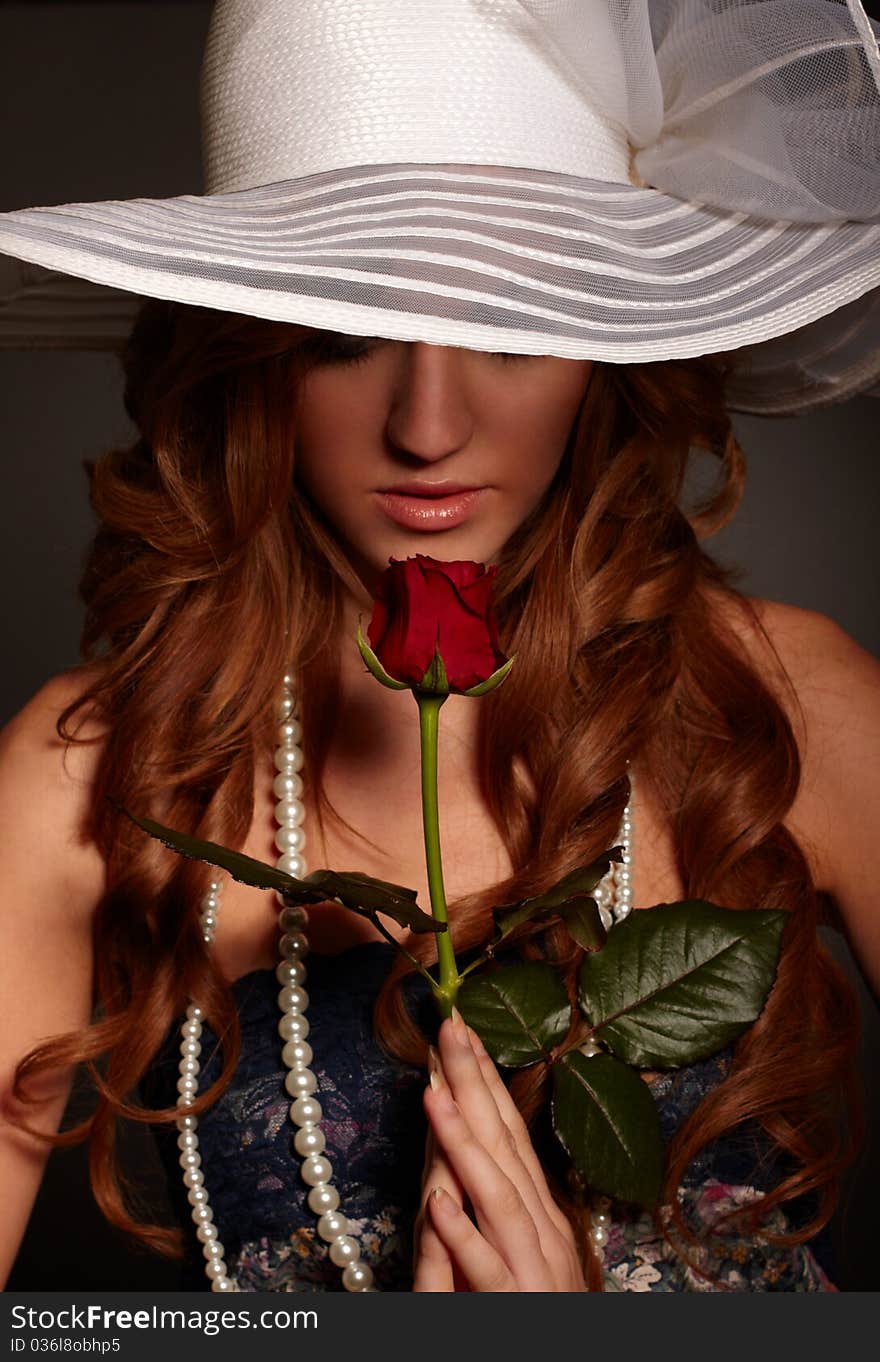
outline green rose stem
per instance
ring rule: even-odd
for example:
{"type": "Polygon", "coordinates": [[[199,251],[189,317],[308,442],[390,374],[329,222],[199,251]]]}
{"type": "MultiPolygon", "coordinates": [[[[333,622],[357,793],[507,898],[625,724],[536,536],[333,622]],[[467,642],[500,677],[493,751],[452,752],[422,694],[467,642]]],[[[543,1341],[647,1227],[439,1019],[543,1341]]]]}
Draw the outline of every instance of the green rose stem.
{"type": "Polygon", "coordinates": [[[445,925],[447,930],[437,933],[437,942],[439,973],[439,986],[434,992],[444,1016],[449,1016],[457,996],[460,978],[448,927],[448,914],[443,881],[439,828],[438,801],[438,747],[439,711],[447,695],[428,695],[414,691],[419,708],[420,723],[422,814],[431,911],[435,921],[445,925]]]}

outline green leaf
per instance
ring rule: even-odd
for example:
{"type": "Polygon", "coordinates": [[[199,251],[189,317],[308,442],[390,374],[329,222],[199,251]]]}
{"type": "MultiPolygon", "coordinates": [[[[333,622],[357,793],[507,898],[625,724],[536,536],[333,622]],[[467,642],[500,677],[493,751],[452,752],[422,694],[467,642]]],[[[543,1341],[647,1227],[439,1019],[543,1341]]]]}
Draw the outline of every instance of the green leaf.
{"type": "Polygon", "coordinates": [[[593,898],[587,895],[580,895],[571,899],[560,908],[560,918],[574,941],[585,950],[591,952],[599,950],[603,947],[607,937],[596,902],[593,898]]]}
{"type": "MultiPolygon", "coordinates": [[[[611,863],[622,859],[622,848],[614,847],[590,864],[570,872],[543,894],[492,911],[496,929],[493,947],[504,939],[521,923],[535,919],[545,919],[561,914],[569,901],[590,895],[610,867],[611,863]]],[[[606,937],[597,908],[590,933],[595,934],[600,946],[606,937]]],[[[593,915],[587,910],[588,917],[593,915]]]]}
{"type": "Polygon", "coordinates": [[[604,1194],[652,1208],[661,1195],[665,1150],[658,1110],[648,1085],[631,1069],[609,1055],[586,1056],[574,1050],[553,1065],[552,1123],[556,1134],[574,1164],[591,1187],[604,1194]]]}
{"type": "Polygon", "coordinates": [[[408,684],[391,677],[385,670],[378,658],[363,635],[359,618],[357,630],[357,643],[364,661],[369,671],[386,687],[397,690],[410,689],[408,684]]]}
{"type": "Polygon", "coordinates": [[[399,924],[419,933],[446,931],[447,925],[437,921],[417,906],[417,891],[378,880],[359,872],[339,872],[323,869],[309,873],[304,882],[321,890],[320,899],[333,898],[352,910],[370,916],[379,913],[390,917],[399,924]]]}
{"type": "Polygon", "coordinates": [[[368,916],[380,912],[416,932],[447,930],[446,926],[437,922],[416,905],[417,891],[371,878],[358,872],[337,872],[317,869],[302,880],[259,860],[206,840],[168,828],[152,819],[136,816],[112,799],[113,806],[151,836],[179,854],[222,868],[238,881],[258,888],[278,890],[289,904],[299,905],[336,899],[344,906],[368,916]]]}
{"type": "Polygon", "coordinates": [[[526,962],[503,967],[486,974],[470,976],[464,980],[458,992],[456,1004],[466,1021],[477,1032],[490,1055],[496,1062],[509,1067],[523,1067],[548,1057],[551,1049],[566,1036],[571,1022],[571,1007],[562,980],[553,967],[542,962],[526,962]]]}
{"type": "Polygon", "coordinates": [[[584,959],[579,974],[579,1003],[597,1035],[616,1056],[639,1068],[673,1068],[712,1055],[733,1041],[757,1019],[773,982],[786,914],[779,911],[726,909],[704,901],[689,901],[634,912],[613,928],[603,950],[584,959]]]}
{"type": "Polygon", "coordinates": [[[203,861],[227,871],[232,878],[254,887],[277,890],[291,896],[291,901],[300,903],[320,901],[323,896],[309,889],[305,882],[268,864],[217,844],[167,827],[149,818],[137,816],[111,798],[113,806],[151,836],[173,850],[189,858],[203,861]]]}
{"type": "Polygon", "coordinates": [[[483,681],[460,693],[473,697],[481,696],[493,690],[503,682],[512,667],[516,654],[514,654],[499,668],[483,681]]]}

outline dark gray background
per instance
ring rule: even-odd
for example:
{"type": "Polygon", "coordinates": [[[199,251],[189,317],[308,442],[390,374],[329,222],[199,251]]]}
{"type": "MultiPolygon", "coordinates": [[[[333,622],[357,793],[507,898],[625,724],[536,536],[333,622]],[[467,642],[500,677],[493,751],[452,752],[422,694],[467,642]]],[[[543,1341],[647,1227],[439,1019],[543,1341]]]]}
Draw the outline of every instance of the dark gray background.
{"type": "MultiPolygon", "coordinates": [[[[196,76],[211,6],[208,0],[29,3],[0,3],[0,211],[41,204],[201,192],[196,76]]],[[[0,510],[5,657],[0,683],[0,722],[4,722],[53,674],[77,660],[81,613],[75,587],[92,527],[82,461],[132,437],[121,399],[121,371],[110,355],[40,351],[0,353],[0,442],[5,491],[0,510]]],[[[868,649],[880,656],[880,559],[875,528],[880,486],[877,439],[880,400],[857,398],[808,417],[770,420],[738,416],[734,426],[749,460],[749,486],[738,518],[713,541],[717,556],[742,568],[741,587],[749,593],[816,609],[833,617],[868,649]]],[[[91,1200],[82,1150],[54,1154],[9,1288],[21,1290],[174,1287],[176,1267],[136,1251],[104,1224],[91,1200]]],[[[874,1109],[871,1143],[835,1221],[835,1239],[844,1266],[840,1284],[847,1290],[877,1290],[880,1275],[870,1234],[880,1213],[876,1169],[880,1124],[875,1074],[878,1045],[877,1012],[841,940],[829,933],[829,942],[859,985],[866,1013],[865,1071],[874,1109]]],[[[136,1129],[126,1145],[126,1160],[140,1181],[151,1178],[160,1206],[163,1200],[148,1135],[136,1129]]]]}

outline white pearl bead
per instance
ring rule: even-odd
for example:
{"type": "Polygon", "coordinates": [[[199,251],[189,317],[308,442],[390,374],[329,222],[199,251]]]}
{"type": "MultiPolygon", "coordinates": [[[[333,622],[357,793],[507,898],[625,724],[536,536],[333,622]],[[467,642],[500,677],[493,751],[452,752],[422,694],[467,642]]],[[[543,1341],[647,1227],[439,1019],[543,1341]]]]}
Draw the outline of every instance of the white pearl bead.
{"type": "Polygon", "coordinates": [[[201,915],[201,925],[204,932],[212,932],[217,924],[217,917],[216,913],[206,912],[201,915]]]}
{"type": "Polygon", "coordinates": [[[218,1235],[217,1227],[210,1221],[199,1225],[196,1230],[196,1237],[204,1244],[212,1240],[216,1240],[218,1235]]]}
{"type": "Polygon", "coordinates": [[[201,908],[203,912],[216,912],[220,905],[220,898],[218,892],[208,892],[201,900],[201,908]]]}
{"type": "Polygon", "coordinates": [[[281,989],[277,996],[277,1003],[281,1013],[305,1012],[309,1004],[309,995],[303,987],[298,985],[290,985],[281,989]]]}
{"type": "Polygon", "coordinates": [[[343,1235],[335,1240],[330,1244],[329,1255],[331,1260],[336,1266],[343,1268],[349,1263],[357,1261],[360,1255],[360,1246],[356,1240],[349,1236],[343,1235]]]}
{"type": "Polygon", "coordinates": [[[224,1275],[215,1277],[212,1281],[211,1288],[212,1292],[231,1292],[239,1290],[232,1280],[228,1276],[224,1275]]]}
{"type": "Polygon", "coordinates": [[[208,1221],[213,1221],[213,1212],[209,1204],[205,1203],[193,1204],[192,1211],[192,1220],[198,1224],[202,1224],[208,1221]]]}
{"type": "Polygon", "coordinates": [[[296,1040],[287,1042],[282,1049],[282,1061],[288,1068],[306,1068],[313,1062],[313,1048],[305,1041],[296,1040]]]}
{"type": "Polygon", "coordinates": [[[180,1050],[181,1056],[190,1056],[196,1058],[201,1054],[201,1041],[192,1037],[187,1037],[181,1044],[180,1050]]]}
{"type": "Polygon", "coordinates": [[[320,1218],[317,1225],[317,1232],[320,1238],[329,1243],[348,1232],[349,1222],[343,1214],[335,1211],[330,1211],[323,1214],[320,1218]]]}
{"type": "Polygon", "coordinates": [[[309,952],[309,944],[308,939],[302,931],[294,931],[285,934],[280,938],[279,947],[280,954],[286,959],[297,959],[306,957],[309,952]]]}
{"type": "Polygon", "coordinates": [[[302,1014],[289,1013],[280,1018],[278,1024],[278,1033],[284,1041],[296,1040],[303,1040],[309,1035],[310,1025],[307,1018],[302,1014]]]}
{"type": "Polygon", "coordinates": [[[196,1187],[200,1187],[204,1185],[204,1176],[200,1167],[185,1169],[183,1173],[183,1181],[185,1186],[189,1189],[196,1187]]]}
{"type": "Polygon", "coordinates": [[[279,927],[286,933],[295,933],[308,924],[308,915],[306,910],[302,905],[292,904],[284,906],[279,915],[279,927]]]}
{"type": "Polygon", "coordinates": [[[198,1135],[194,1129],[184,1129],[178,1136],[177,1142],[178,1148],[182,1151],[188,1149],[198,1149],[198,1135]]]}
{"type": "Polygon", "coordinates": [[[273,782],[273,792],[278,800],[286,800],[299,799],[304,789],[304,783],[302,778],[297,772],[284,770],[278,773],[273,782]]]}
{"type": "Polygon", "coordinates": [[[279,983],[285,986],[301,986],[306,980],[306,968],[299,959],[294,957],[280,962],[276,968],[276,978],[279,983]]]}
{"type": "Polygon", "coordinates": [[[278,723],[276,730],[277,743],[287,746],[298,745],[301,741],[303,734],[302,724],[299,720],[291,716],[278,723]]]}
{"type": "Polygon", "coordinates": [[[311,1190],[308,1194],[307,1201],[310,1208],[314,1213],[319,1215],[328,1211],[336,1210],[339,1205],[339,1195],[336,1189],[328,1183],[320,1183],[312,1186],[311,1190]]]}
{"type": "Polygon", "coordinates": [[[275,749],[274,762],[277,772],[291,772],[296,773],[300,771],[304,762],[302,750],[298,747],[287,748],[282,746],[275,749]]]}
{"type": "Polygon", "coordinates": [[[202,1025],[199,1020],[194,1019],[185,1021],[180,1029],[183,1037],[199,1038],[202,1033],[202,1025]]]}
{"type": "Polygon", "coordinates": [[[217,1238],[203,1242],[203,1254],[206,1259],[210,1261],[211,1259],[223,1261],[225,1252],[224,1247],[217,1238]]]}
{"type": "Polygon", "coordinates": [[[178,1068],[181,1075],[185,1076],[189,1075],[194,1077],[200,1072],[200,1063],[196,1055],[188,1054],[181,1056],[178,1068]]]}
{"type": "Polygon", "coordinates": [[[291,852],[286,852],[277,859],[276,867],[286,873],[298,879],[304,878],[306,871],[306,865],[305,860],[301,855],[291,852]]]}
{"type": "MultiPolygon", "coordinates": [[[[208,1196],[207,1191],[203,1184],[188,1188],[187,1199],[191,1207],[195,1210],[202,1208],[208,1207],[208,1196]]],[[[213,1218],[212,1216],[207,1218],[213,1218]]]]}
{"type": "Polygon", "coordinates": [[[329,1159],[322,1155],[310,1156],[304,1159],[301,1168],[301,1176],[306,1183],[313,1187],[318,1184],[329,1182],[333,1174],[332,1165],[329,1159]]]}
{"type": "Polygon", "coordinates": [[[198,1122],[198,1118],[192,1115],[183,1115],[176,1118],[176,1124],[178,1131],[196,1133],[198,1122]]]}
{"type": "Polygon", "coordinates": [[[598,1226],[591,1230],[591,1237],[596,1246],[600,1248],[604,1247],[608,1240],[608,1231],[602,1227],[598,1226]]]}
{"type": "Polygon", "coordinates": [[[197,1169],[201,1167],[201,1156],[197,1149],[182,1151],[179,1157],[179,1163],[182,1169],[197,1169]]]}
{"type": "Polygon", "coordinates": [[[303,1158],[323,1154],[326,1146],[326,1140],[323,1131],[317,1126],[305,1126],[297,1130],[294,1140],[294,1146],[298,1154],[303,1158]]]}
{"type": "Polygon", "coordinates": [[[189,1021],[200,1021],[204,1019],[204,1012],[200,1005],[191,1002],[186,1009],[186,1016],[189,1021]]]}
{"type": "Polygon", "coordinates": [[[360,1261],[351,1262],[346,1266],[342,1275],[343,1284],[346,1290],[352,1292],[367,1290],[372,1286],[373,1278],[373,1271],[367,1264],[360,1261]]]}
{"type": "Polygon", "coordinates": [[[181,1096],[188,1097],[195,1094],[197,1090],[197,1078],[190,1075],[185,1075],[180,1077],[177,1083],[177,1091],[181,1096]]]}
{"type": "Polygon", "coordinates": [[[281,798],[276,805],[275,814],[276,821],[280,824],[298,828],[305,820],[305,804],[297,797],[281,798]]]}
{"type": "Polygon", "coordinates": [[[294,704],[294,698],[288,687],[279,693],[274,702],[273,712],[277,724],[285,722],[293,710],[294,704]]]}
{"type": "Polygon", "coordinates": [[[317,1124],[322,1118],[323,1113],[320,1102],[312,1096],[301,1096],[290,1106],[289,1115],[292,1122],[299,1126],[310,1124],[317,1124]]]}
{"type": "Polygon", "coordinates": [[[282,826],[277,829],[274,840],[275,845],[278,851],[284,853],[300,853],[306,845],[307,841],[306,834],[303,828],[298,826],[282,826]]]}
{"type": "Polygon", "coordinates": [[[309,1068],[302,1069],[291,1069],[285,1079],[285,1087],[290,1096],[296,1098],[305,1095],[310,1095],[317,1090],[317,1080],[315,1075],[309,1068]]]}

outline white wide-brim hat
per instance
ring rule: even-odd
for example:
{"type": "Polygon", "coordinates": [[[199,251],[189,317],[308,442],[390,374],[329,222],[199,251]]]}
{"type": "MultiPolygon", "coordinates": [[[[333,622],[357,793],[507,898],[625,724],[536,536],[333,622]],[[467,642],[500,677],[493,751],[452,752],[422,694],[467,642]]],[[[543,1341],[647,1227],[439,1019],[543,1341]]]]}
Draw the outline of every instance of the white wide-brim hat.
{"type": "Polygon", "coordinates": [[[740,350],[727,390],[731,409],[766,414],[793,413],[880,387],[880,30],[857,0],[216,0],[201,72],[204,194],[36,207],[0,214],[0,332],[32,344],[53,344],[52,315],[65,298],[84,318],[82,344],[120,348],[144,296],[363,335],[497,351],[630,363],[740,350]]]}

